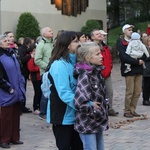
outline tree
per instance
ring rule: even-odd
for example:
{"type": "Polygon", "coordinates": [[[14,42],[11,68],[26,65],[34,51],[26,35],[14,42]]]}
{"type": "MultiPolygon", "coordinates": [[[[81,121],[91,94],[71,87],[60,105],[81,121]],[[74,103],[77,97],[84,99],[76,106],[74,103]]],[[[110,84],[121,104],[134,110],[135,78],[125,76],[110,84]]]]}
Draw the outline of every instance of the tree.
{"type": "Polygon", "coordinates": [[[89,33],[94,29],[102,29],[102,24],[101,24],[96,20],[87,20],[86,25],[82,27],[81,31],[87,34],[91,34],[89,33]]]}
{"type": "Polygon", "coordinates": [[[16,33],[16,39],[18,39],[20,37],[30,37],[34,39],[36,39],[40,34],[40,29],[39,24],[38,22],[32,14],[28,12],[25,12],[21,14],[18,21],[16,33]]]}

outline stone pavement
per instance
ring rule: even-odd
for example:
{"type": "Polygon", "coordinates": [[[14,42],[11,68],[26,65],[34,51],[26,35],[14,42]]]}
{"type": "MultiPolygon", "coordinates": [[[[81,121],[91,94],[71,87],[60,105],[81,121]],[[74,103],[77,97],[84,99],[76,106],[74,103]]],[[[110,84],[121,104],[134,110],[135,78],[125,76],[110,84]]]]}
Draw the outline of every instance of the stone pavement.
{"type": "MultiPolygon", "coordinates": [[[[124,79],[120,74],[120,65],[119,63],[115,63],[113,67],[112,75],[112,79],[114,91],[114,110],[119,111],[119,115],[116,117],[110,117],[110,128],[109,130],[104,132],[105,144],[105,150],[150,150],[150,118],[141,120],[139,118],[137,121],[132,119],[127,119],[123,117],[124,99],[125,84],[124,79]],[[122,127],[118,128],[116,128],[120,126],[122,127]]],[[[37,115],[31,113],[29,114],[23,114],[21,117],[21,136],[20,140],[21,140],[25,143],[22,145],[11,145],[11,150],[57,150],[51,127],[51,125],[46,123],[46,122],[39,119],[37,115]]],[[[27,107],[30,107],[32,110],[32,104],[33,90],[31,81],[28,81],[27,94],[27,107]]],[[[137,108],[137,112],[149,116],[150,107],[148,106],[143,106],[142,103],[142,98],[140,97],[137,108]]],[[[65,134],[64,137],[65,139],[65,134]]]]}

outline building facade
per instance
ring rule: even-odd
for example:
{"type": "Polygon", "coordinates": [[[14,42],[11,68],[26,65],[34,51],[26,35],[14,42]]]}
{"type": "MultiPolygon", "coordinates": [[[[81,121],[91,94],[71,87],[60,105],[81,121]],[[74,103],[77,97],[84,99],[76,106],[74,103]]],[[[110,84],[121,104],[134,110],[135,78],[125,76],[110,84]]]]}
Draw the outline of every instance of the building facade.
{"type": "MultiPolygon", "coordinates": [[[[97,20],[101,20],[103,23],[103,28],[106,32],[107,25],[106,4],[106,0],[87,0],[88,4],[87,9],[86,7],[84,11],[81,11],[81,14],[77,14],[73,16],[71,15],[65,15],[62,13],[65,12],[65,6],[63,12],[62,11],[63,10],[58,9],[57,4],[59,7],[59,2],[62,2],[62,0],[0,0],[0,34],[4,33],[6,31],[12,31],[15,33],[18,22],[19,17],[21,13],[26,12],[30,12],[36,18],[39,23],[40,28],[47,27],[45,26],[50,26],[54,32],[54,35],[56,35],[58,30],[69,30],[80,31],[83,26],[85,26],[86,21],[90,19],[97,20]]],[[[69,3],[69,0],[65,0],[68,1],[69,3]]]]}

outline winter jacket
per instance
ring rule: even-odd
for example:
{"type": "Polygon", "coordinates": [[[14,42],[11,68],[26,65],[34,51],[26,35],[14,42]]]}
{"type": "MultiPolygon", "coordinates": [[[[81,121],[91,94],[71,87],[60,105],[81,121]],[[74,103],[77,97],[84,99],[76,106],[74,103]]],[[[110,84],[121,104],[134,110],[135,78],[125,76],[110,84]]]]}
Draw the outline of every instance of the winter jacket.
{"type": "Polygon", "coordinates": [[[39,67],[35,64],[34,59],[35,58],[29,58],[31,59],[27,62],[27,66],[30,73],[30,77],[33,83],[35,81],[41,80],[40,71],[39,67]]]}
{"type": "Polygon", "coordinates": [[[104,79],[101,75],[101,73],[100,73],[103,68],[103,66],[92,66],[86,63],[77,63],[74,72],[74,76],[77,77],[77,86],[74,99],[75,99],[75,108],[77,109],[76,114],[75,126],[75,130],[80,133],[98,133],[100,129],[106,130],[108,127],[108,102],[106,99],[106,91],[104,83],[104,79]],[[92,103],[96,101],[101,103],[100,105],[101,109],[97,109],[93,107],[92,103]]]}
{"type": "Polygon", "coordinates": [[[17,102],[21,102],[25,100],[25,83],[24,78],[21,73],[20,68],[20,66],[16,58],[11,49],[7,50],[0,48],[0,106],[9,106],[17,102]],[[10,92],[13,88],[14,90],[15,91],[11,94],[10,92]]]}
{"type": "Polygon", "coordinates": [[[40,75],[42,75],[44,73],[49,62],[49,58],[51,57],[51,53],[53,49],[53,43],[51,39],[43,38],[42,39],[39,43],[36,48],[35,58],[34,62],[35,60],[35,64],[39,66],[40,70],[40,75]]]}
{"type": "Polygon", "coordinates": [[[113,62],[111,53],[109,47],[103,42],[101,43],[103,47],[102,48],[101,55],[102,53],[103,58],[103,62],[102,63],[104,67],[105,65],[105,67],[102,71],[102,73],[101,71],[102,75],[105,79],[109,77],[111,75],[111,71],[113,66],[113,62]]]}
{"type": "MultiPolygon", "coordinates": [[[[128,45],[128,42],[125,40],[120,38],[120,39],[117,40],[117,47],[119,55],[119,57],[121,61],[121,75],[124,76],[131,76],[138,75],[142,75],[143,71],[143,69],[142,65],[139,65],[139,59],[135,59],[130,56],[127,54],[126,53],[126,49],[128,45]],[[126,63],[131,65],[131,71],[130,71],[127,73],[125,73],[126,67],[125,63],[126,65],[126,63]]],[[[143,57],[143,58],[139,58],[142,59],[146,58],[144,57],[145,55],[143,57]]]]}
{"type": "Polygon", "coordinates": [[[73,76],[73,69],[76,61],[76,57],[75,54],[70,54],[69,56],[70,60],[66,61],[63,59],[56,60],[52,63],[49,71],[50,73],[50,83],[52,84],[50,88],[50,121],[52,124],[65,125],[73,125],[75,120],[75,114],[74,99],[74,95],[76,87],[76,81],[74,77],[73,76]]]}
{"type": "Polygon", "coordinates": [[[150,77],[150,57],[149,57],[145,59],[145,68],[143,70],[143,77],[150,77]]]}
{"type": "Polygon", "coordinates": [[[27,65],[27,63],[31,57],[30,53],[29,55],[30,51],[29,52],[28,47],[23,45],[24,46],[19,47],[18,52],[19,60],[20,60],[22,65],[21,68],[21,72],[23,76],[27,79],[29,76],[29,71],[27,65]]]}
{"type": "Polygon", "coordinates": [[[150,28],[149,26],[146,30],[147,35],[149,36],[150,34],[150,28]]]}

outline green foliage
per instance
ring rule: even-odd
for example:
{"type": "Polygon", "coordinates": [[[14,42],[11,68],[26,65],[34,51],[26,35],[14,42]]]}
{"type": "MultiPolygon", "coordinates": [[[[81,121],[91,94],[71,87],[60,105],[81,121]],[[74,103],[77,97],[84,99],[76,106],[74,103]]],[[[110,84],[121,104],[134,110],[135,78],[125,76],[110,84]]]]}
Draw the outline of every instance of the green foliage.
{"type": "Polygon", "coordinates": [[[100,23],[96,20],[87,20],[86,25],[81,28],[81,31],[87,34],[91,34],[89,33],[94,29],[102,29],[102,23],[100,23]]]}
{"type": "Polygon", "coordinates": [[[40,29],[39,24],[38,22],[32,14],[28,12],[25,12],[21,14],[18,21],[16,33],[16,39],[18,39],[20,37],[30,37],[36,39],[40,34],[40,29]]]}
{"type": "MultiPolygon", "coordinates": [[[[115,45],[117,40],[119,36],[119,34],[122,34],[122,27],[116,27],[118,28],[114,28],[109,30],[108,39],[108,45],[110,46],[114,46],[115,45]]],[[[136,27],[132,30],[135,32],[138,30],[136,29],[140,29],[141,32],[147,31],[146,30],[148,23],[149,22],[145,22],[135,23],[136,22],[132,23],[134,22],[130,23],[132,22],[127,22],[128,24],[132,24],[136,27]]]]}

